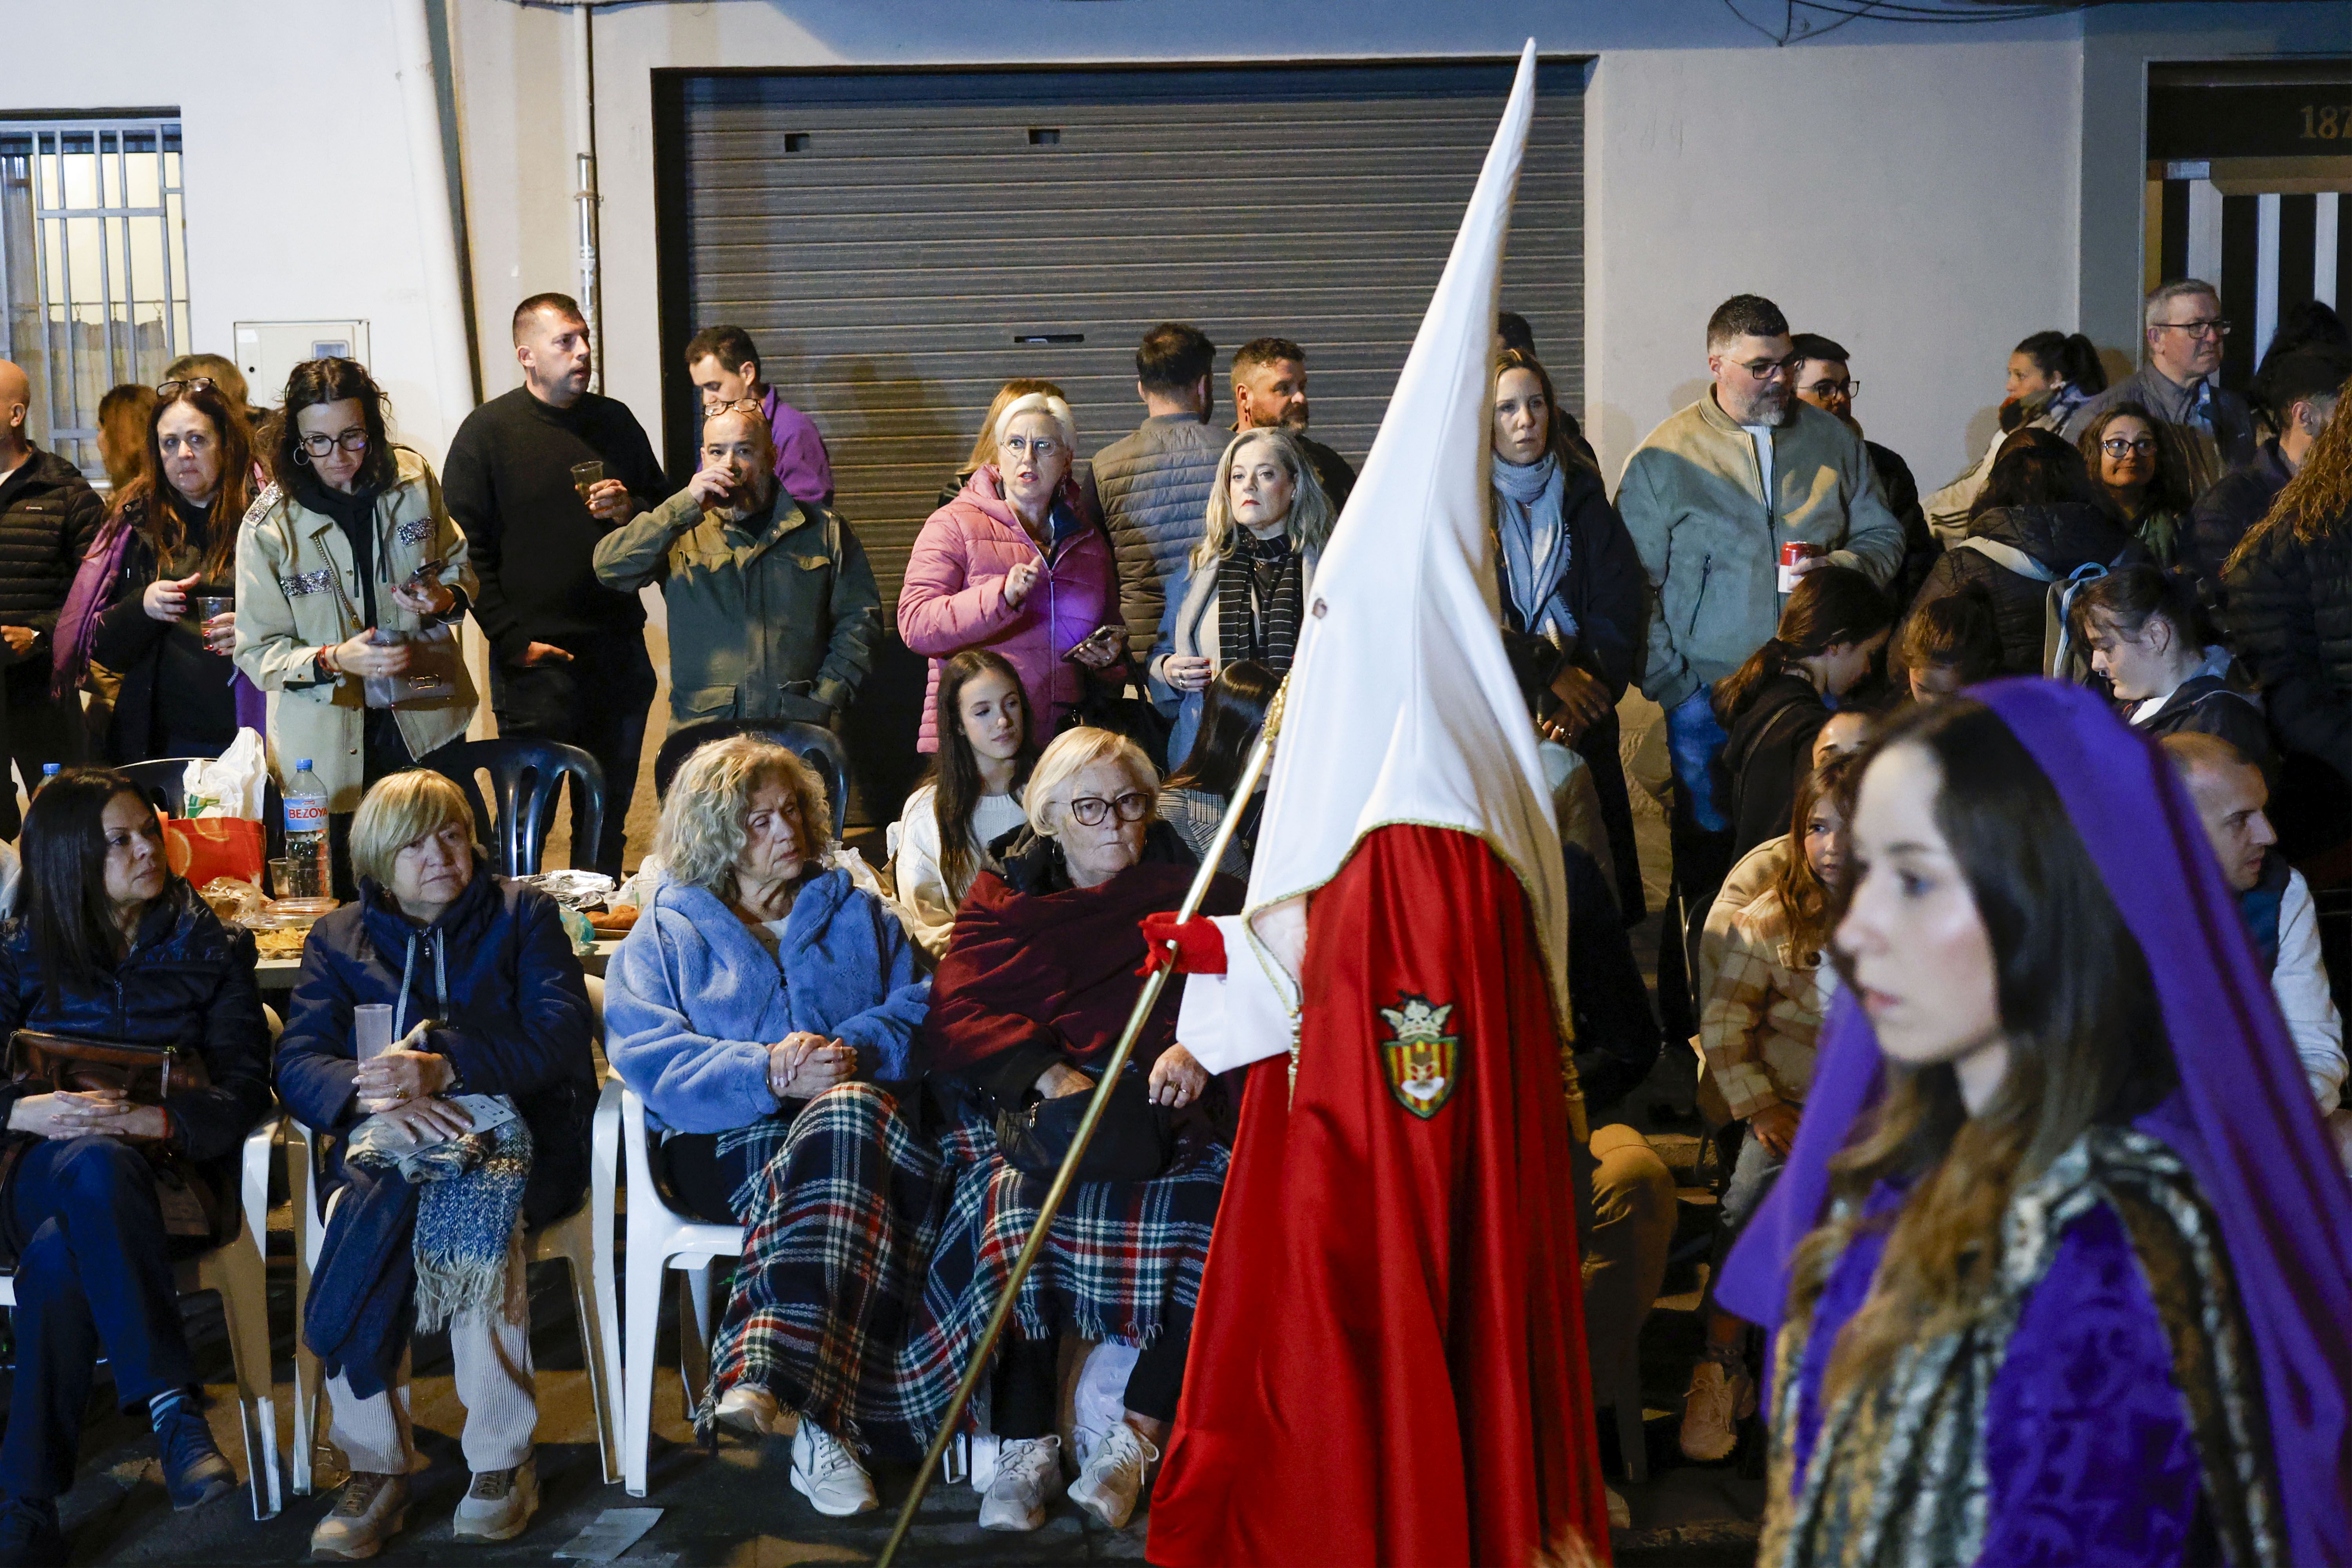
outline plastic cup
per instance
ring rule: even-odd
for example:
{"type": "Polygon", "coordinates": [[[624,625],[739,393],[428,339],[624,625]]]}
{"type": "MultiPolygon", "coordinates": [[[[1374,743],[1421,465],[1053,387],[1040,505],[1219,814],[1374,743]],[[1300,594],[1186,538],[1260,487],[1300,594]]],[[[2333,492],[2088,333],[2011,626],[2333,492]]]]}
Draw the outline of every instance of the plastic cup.
{"type": "Polygon", "coordinates": [[[204,595],[194,598],[194,603],[200,631],[207,631],[216,617],[232,613],[235,608],[234,595],[204,595]]]}
{"type": "Polygon", "coordinates": [[[389,1049],[393,1043],[394,1008],[388,1005],[361,1005],[353,1008],[355,1056],[358,1061],[364,1063],[389,1049]]]}
{"type": "Polygon", "coordinates": [[[593,460],[572,465],[570,469],[571,479],[584,503],[588,500],[590,488],[604,479],[604,464],[600,460],[593,460]]]}

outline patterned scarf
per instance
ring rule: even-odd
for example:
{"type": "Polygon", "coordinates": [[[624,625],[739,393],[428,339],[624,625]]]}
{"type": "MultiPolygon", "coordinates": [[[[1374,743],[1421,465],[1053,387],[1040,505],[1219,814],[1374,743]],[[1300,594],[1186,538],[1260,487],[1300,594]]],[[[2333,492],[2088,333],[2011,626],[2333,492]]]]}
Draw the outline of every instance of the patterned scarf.
{"type": "Polygon", "coordinates": [[[1222,665],[1254,658],[1278,678],[1290,668],[1301,617],[1302,577],[1300,560],[1286,532],[1261,541],[1244,528],[1235,528],[1232,550],[1218,564],[1219,651],[1222,665]]]}
{"type": "Polygon", "coordinates": [[[499,1309],[507,1298],[509,1248],[532,1163],[533,1144],[527,1122],[519,1115],[486,1132],[468,1133],[416,1150],[399,1143],[381,1119],[369,1119],[352,1137],[345,1157],[348,1164],[380,1173],[394,1172],[418,1193],[413,1238],[415,1328],[431,1332],[455,1315],[499,1309]]]}

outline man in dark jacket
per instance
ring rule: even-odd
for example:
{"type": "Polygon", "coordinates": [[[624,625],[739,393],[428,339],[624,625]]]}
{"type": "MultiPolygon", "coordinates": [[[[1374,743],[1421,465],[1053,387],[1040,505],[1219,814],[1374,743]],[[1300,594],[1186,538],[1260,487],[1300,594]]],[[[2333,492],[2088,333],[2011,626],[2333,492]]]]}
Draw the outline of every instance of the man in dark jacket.
{"type": "MultiPolygon", "coordinates": [[[[1942,548],[1927,521],[1916,479],[1905,460],[1896,452],[1864,437],[1864,446],[1887,508],[1904,525],[1905,551],[1903,563],[1887,590],[1898,612],[1914,598],[1942,548]]],[[[1792,338],[1797,397],[1836,416],[1858,436],[1864,434],[1853,412],[1853,401],[1860,384],[1851,374],[1849,353],[1842,344],[1816,333],[1797,333],[1792,338]]]]}
{"type": "Polygon", "coordinates": [[[1215,348],[1206,335],[1187,323],[1162,322],[1146,334],[1136,353],[1137,389],[1148,414],[1139,428],[1097,452],[1093,464],[1102,513],[1115,548],[1122,616],[1132,648],[1150,648],[1158,634],[1169,582],[1183,570],[1186,558],[1203,532],[1206,509],[1228,433],[1208,422],[1213,404],[1212,379],[1215,348]]]}
{"type": "Polygon", "coordinates": [[[1339,453],[1305,435],[1309,422],[1305,350],[1290,340],[1268,337],[1253,340],[1235,352],[1231,373],[1237,431],[1278,426],[1292,431],[1305,447],[1336,515],[1343,510],[1356,478],[1354,469],[1339,453]]]}
{"type": "Polygon", "coordinates": [[[2252,459],[2255,446],[2251,411],[2243,396],[2222,388],[2218,382],[2224,338],[2231,325],[2222,319],[2217,289],[2195,278],[2169,280],[2147,295],[2144,309],[2144,363],[2140,369],[2080,405],[2068,419],[2062,435],[2076,443],[2107,409],[2121,402],[2137,402],[2171,426],[2189,455],[2190,495],[2199,497],[2222,474],[2252,459]]]}
{"type": "Polygon", "coordinates": [[[526,384],[469,413],[451,443],[441,483],[447,510],[465,532],[480,588],[472,613],[490,644],[490,696],[501,735],[540,737],[576,745],[594,755],[604,775],[606,805],[600,843],[584,845],[583,801],[574,795],[573,858],[617,878],[646,719],[657,682],[642,637],[646,613],[637,595],[605,588],[594,575],[593,554],[602,535],[661,500],[668,489],[642,426],[625,404],[588,391],[590,353],[587,328],[573,300],[546,293],[524,300],[514,316],[515,346],[526,384]],[[574,483],[576,468],[601,463],[604,476],[590,486],[574,483]]]}
{"type": "Polygon", "coordinates": [[[2251,461],[2230,471],[2199,500],[2190,515],[2188,562],[2202,583],[2220,590],[2223,565],[2237,544],[2263,516],[2294,474],[2335,412],[2344,384],[2352,378],[2352,356],[2332,351],[2314,350],[2289,353],[2269,367],[2266,376],[2273,404],[2284,411],[2280,434],[2263,443],[2251,461]]]}
{"type": "Polygon", "coordinates": [[[50,697],[51,637],[80,559],[103,520],[104,505],[72,463],[34,445],[27,432],[31,383],[23,369],[0,359],[0,638],[5,638],[0,685],[5,706],[5,752],[0,759],[0,837],[15,838],[21,826],[14,791],[5,779],[8,762],[15,762],[28,792],[38,784],[44,763],[72,763],[79,758],[80,730],[78,697],[70,709],[50,697]]]}

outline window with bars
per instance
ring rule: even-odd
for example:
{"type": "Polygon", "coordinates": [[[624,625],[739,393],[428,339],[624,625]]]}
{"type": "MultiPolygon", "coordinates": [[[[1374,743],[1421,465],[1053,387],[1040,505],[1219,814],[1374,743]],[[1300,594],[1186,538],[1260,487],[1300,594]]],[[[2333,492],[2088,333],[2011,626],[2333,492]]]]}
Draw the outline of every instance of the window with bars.
{"type": "Polygon", "coordinates": [[[45,121],[0,121],[0,354],[25,369],[35,391],[30,423],[35,437],[102,485],[105,472],[97,446],[98,406],[110,388],[123,382],[154,383],[190,343],[180,122],[171,118],[142,117],[45,121]]]}

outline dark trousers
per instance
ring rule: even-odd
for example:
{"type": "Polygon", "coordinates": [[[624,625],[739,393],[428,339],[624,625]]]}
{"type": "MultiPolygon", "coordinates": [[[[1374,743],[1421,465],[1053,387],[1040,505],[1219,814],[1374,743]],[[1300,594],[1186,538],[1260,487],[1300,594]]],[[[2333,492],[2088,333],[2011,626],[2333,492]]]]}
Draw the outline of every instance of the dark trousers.
{"type": "Polygon", "coordinates": [[[16,788],[5,774],[12,763],[28,797],[39,785],[45,763],[74,766],[82,760],[86,742],[78,693],[62,702],[49,696],[50,663],[46,654],[8,668],[0,679],[0,695],[5,695],[5,746],[0,746],[0,837],[15,840],[22,826],[16,788]]]}
{"type": "MultiPolygon", "coordinates": [[[[593,868],[616,878],[621,875],[627,812],[635,782],[656,679],[640,631],[568,638],[562,645],[574,658],[569,662],[551,660],[522,669],[492,663],[491,700],[500,735],[550,740],[578,746],[595,758],[605,777],[605,812],[599,840],[593,847],[593,868]]],[[[572,792],[572,859],[582,864],[585,837],[580,796],[572,792]]]]}
{"type": "MultiPolygon", "coordinates": [[[[994,1435],[1008,1441],[1048,1436],[1056,1430],[1059,1390],[1059,1340],[1026,1340],[1009,1334],[1000,1342],[992,1391],[990,1426],[994,1435]]],[[[1187,1360],[1192,1313],[1184,1308],[1171,1308],[1160,1333],[1139,1352],[1125,1389],[1125,1406],[1141,1416],[1173,1422],[1187,1360]]]]}
{"type": "Polygon", "coordinates": [[[150,1167],[136,1149],[112,1138],[85,1137],[65,1142],[41,1142],[27,1149],[9,1179],[8,1201],[16,1233],[28,1238],[15,1273],[17,1358],[5,1439],[0,1439],[0,1490],[12,1498],[52,1501],[71,1485],[97,1358],[102,1352],[110,1363],[118,1403],[125,1411],[141,1411],[156,1394],[194,1384],[195,1377],[179,1314],[171,1253],[150,1167]]]}

